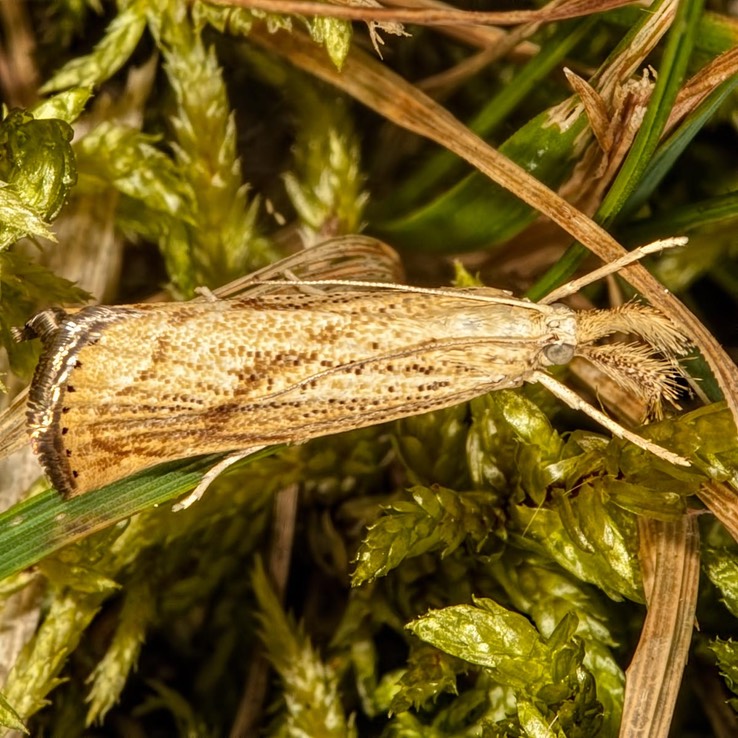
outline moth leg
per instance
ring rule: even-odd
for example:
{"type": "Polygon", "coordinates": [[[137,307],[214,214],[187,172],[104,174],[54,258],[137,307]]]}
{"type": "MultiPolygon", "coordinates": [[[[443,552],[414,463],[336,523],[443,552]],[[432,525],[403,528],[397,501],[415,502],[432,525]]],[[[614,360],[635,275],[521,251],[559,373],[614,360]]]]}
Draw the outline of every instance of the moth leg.
{"type": "Polygon", "coordinates": [[[692,466],[688,460],[660,446],[625,428],[594,407],[570,389],[551,376],[543,372],[534,371],[529,381],[539,383],[545,387],[555,396],[574,409],[582,411],[617,437],[627,440],[639,447],[671,463],[682,466],[692,466]]]}
{"type": "Polygon", "coordinates": [[[174,505],[172,511],[177,512],[186,509],[199,500],[215,479],[229,467],[246,457],[264,448],[264,446],[257,446],[230,454],[220,461],[205,474],[203,478],[194,490],[186,497],[174,505]]]}

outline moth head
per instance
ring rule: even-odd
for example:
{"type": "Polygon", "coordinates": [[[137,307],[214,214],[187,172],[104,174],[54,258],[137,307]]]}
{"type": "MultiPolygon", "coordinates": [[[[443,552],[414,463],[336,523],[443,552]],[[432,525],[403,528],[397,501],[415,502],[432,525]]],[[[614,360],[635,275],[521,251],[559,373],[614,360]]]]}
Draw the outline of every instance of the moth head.
{"type": "Polygon", "coordinates": [[[570,362],[574,357],[578,343],[578,318],[572,309],[560,303],[555,303],[549,306],[551,312],[546,320],[546,326],[552,335],[549,342],[542,349],[543,366],[563,365],[570,362]]]}

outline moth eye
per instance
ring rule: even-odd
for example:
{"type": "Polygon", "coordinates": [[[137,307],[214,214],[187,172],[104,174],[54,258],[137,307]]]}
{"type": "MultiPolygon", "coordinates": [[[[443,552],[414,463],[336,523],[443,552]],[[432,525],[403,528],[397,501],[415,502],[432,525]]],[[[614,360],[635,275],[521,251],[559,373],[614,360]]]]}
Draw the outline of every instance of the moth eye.
{"type": "Polygon", "coordinates": [[[543,351],[545,357],[548,362],[553,365],[560,365],[568,363],[573,358],[575,351],[575,346],[571,344],[559,343],[546,346],[543,351]]]}

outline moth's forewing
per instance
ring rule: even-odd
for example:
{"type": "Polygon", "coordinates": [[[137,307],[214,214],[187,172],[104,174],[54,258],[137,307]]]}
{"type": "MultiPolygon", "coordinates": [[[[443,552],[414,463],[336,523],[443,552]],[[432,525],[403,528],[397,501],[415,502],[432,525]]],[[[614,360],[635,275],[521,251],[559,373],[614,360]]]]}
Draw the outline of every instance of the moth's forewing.
{"type": "Polygon", "coordinates": [[[545,351],[552,343],[574,343],[575,320],[570,309],[505,299],[500,305],[487,290],[429,293],[393,291],[258,296],[211,302],[87,308],[66,318],[46,346],[34,380],[28,408],[33,442],[54,485],[65,495],[81,494],[161,462],[202,454],[287,442],[299,442],[330,433],[362,427],[459,403],[489,390],[520,385],[529,372],[546,364],[545,351]]]}

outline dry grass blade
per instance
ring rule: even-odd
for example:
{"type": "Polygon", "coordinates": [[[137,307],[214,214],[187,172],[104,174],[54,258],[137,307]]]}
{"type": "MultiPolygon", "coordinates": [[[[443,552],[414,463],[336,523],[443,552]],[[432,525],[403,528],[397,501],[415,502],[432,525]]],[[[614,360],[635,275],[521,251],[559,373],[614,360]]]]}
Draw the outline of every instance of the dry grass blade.
{"type": "Polygon", "coordinates": [[[304,0],[215,0],[215,4],[261,10],[269,12],[331,17],[345,20],[408,23],[423,25],[461,25],[468,24],[491,25],[517,25],[523,23],[547,22],[578,17],[632,4],[632,0],[599,0],[595,3],[590,0],[571,0],[559,4],[553,3],[539,10],[500,12],[467,11],[452,9],[380,8],[363,6],[342,6],[304,0]]]}
{"type": "MultiPolygon", "coordinates": [[[[493,26],[440,26],[439,32],[451,38],[455,38],[463,43],[491,51],[495,50],[499,47],[506,48],[508,36],[513,35],[524,34],[519,38],[525,38],[526,26],[522,26],[507,32],[501,28],[493,26]]],[[[450,6],[438,0],[385,0],[384,7],[421,8],[454,9],[450,6]]],[[[532,42],[523,41],[517,46],[516,51],[522,54],[532,55],[538,50],[539,46],[532,42]]]]}
{"type": "Polygon", "coordinates": [[[647,56],[657,45],[670,28],[677,10],[677,2],[673,0],[668,0],[655,9],[649,20],[632,39],[627,48],[619,55],[609,63],[602,73],[589,80],[590,84],[597,88],[600,94],[607,102],[611,102],[621,84],[635,74],[644,63],[647,56]]]}
{"type": "Polygon", "coordinates": [[[666,126],[665,132],[669,132],[679,121],[698,106],[720,84],[738,73],[738,46],[718,56],[696,73],[684,86],[678,95],[666,126]]]}
{"type": "MultiPolygon", "coordinates": [[[[611,235],[587,216],[474,134],[447,110],[422,93],[398,75],[394,74],[366,54],[353,49],[346,60],[342,72],[338,72],[305,34],[293,32],[288,35],[272,34],[262,27],[253,29],[251,37],[257,44],[284,57],[297,66],[345,91],[394,123],[445,147],[470,163],[484,174],[547,216],[607,263],[627,253],[611,235]]],[[[738,427],[738,371],[718,341],[676,297],[664,290],[662,285],[641,265],[635,264],[625,268],[621,274],[656,307],[678,324],[701,350],[715,375],[738,427]]]]}
{"type": "Polygon", "coordinates": [[[702,501],[725,527],[734,540],[738,541],[738,502],[735,491],[724,483],[711,481],[703,485],[698,492],[698,496],[702,501]]]}
{"type": "Polygon", "coordinates": [[[602,98],[588,82],[570,70],[565,68],[564,73],[573,90],[578,94],[586,110],[591,127],[600,147],[604,151],[609,151],[612,143],[610,114],[602,98]]]}
{"type": "Polygon", "coordinates": [[[670,523],[641,519],[640,531],[641,535],[642,560],[651,566],[644,574],[648,605],[648,610],[638,647],[626,674],[626,688],[624,709],[620,732],[621,737],[644,736],[651,738],[665,738],[668,734],[691,639],[697,599],[699,575],[699,536],[696,517],[686,515],[676,522],[670,523]]]}

